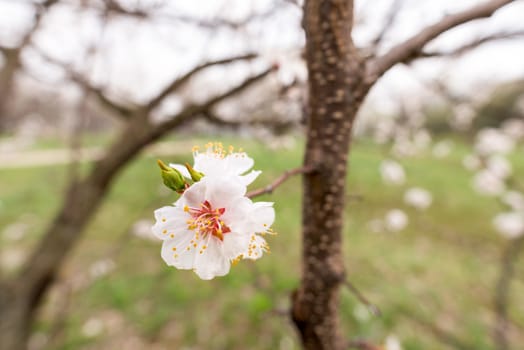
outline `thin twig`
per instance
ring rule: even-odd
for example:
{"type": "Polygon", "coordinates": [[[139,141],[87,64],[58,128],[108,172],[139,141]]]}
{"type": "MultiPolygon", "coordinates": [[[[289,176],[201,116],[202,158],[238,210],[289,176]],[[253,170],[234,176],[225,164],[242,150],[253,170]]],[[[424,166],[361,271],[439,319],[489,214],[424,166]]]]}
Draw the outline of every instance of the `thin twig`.
{"type": "Polygon", "coordinates": [[[304,166],[300,167],[290,170],[288,170],[270,184],[264,187],[248,192],[246,196],[250,198],[256,197],[264,194],[268,194],[272,193],[275,189],[291,177],[295,175],[309,173],[315,169],[311,166],[304,166]]]}
{"type": "Polygon", "coordinates": [[[344,280],[344,284],[350,291],[352,293],[356,296],[359,301],[367,307],[370,312],[371,313],[375,316],[381,316],[381,312],[379,308],[365,297],[349,280],[344,280]]]}

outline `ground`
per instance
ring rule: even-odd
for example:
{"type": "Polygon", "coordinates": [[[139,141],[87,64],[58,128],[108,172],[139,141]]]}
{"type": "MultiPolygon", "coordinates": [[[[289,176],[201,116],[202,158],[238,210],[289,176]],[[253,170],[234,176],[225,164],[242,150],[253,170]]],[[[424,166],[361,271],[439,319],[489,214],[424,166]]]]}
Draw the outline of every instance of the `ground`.
{"type": "MultiPolygon", "coordinates": [[[[275,229],[279,234],[268,239],[272,252],[258,262],[240,262],[227,276],[209,281],[200,281],[193,272],[169,269],[160,258],[160,242],[148,238],[148,229],[154,209],[173,202],[177,197],[162,186],[154,152],[145,154],[124,170],[61,273],[59,287],[53,289],[35,327],[32,343],[34,350],[46,343],[46,349],[298,349],[297,337],[285,312],[289,306],[289,295],[298,284],[300,269],[300,177],[292,178],[271,194],[257,199],[274,201],[277,215],[275,229]],[[63,328],[55,326],[51,319],[62,319],[63,328]]],[[[344,330],[349,337],[368,339],[380,344],[397,338],[405,349],[492,349],[493,295],[502,251],[510,243],[493,230],[491,218],[503,209],[496,200],[478,195],[471,186],[472,173],[462,167],[462,159],[470,150],[466,141],[456,140],[450,155],[435,159],[430,150],[398,161],[406,168],[407,184],[400,186],[384,185],[380,176],[378,164],[387,157],[387,147],[360,140],[353,146],[348,183],[347,219],[344,230],[345,261],[350,281],[383,312],[380,317],[372,316],[348,289],[343,291],[341,310],[344,330]],[[398,233],[372,229],[370,221],[382,217],[395,207],[408,213],[409,225],[398,233]],[[412,185],[428,189],[433,195],[433,204],[425,211],[408,207],[402,200],[404,191],[412,185]]],[[[14,269],[42,233],[60,203],[68,166],[61,164],[48,164],[31,167],[7,167],[6,161],[0,172],[0,249],[4,270],[14,269]]],[[[256,168],[264,171],[251,188],[263,187],[285,170],[300,165],[302,158],[302,140],[296,139],[293,147],[274,150],[252,140],[227,138],[222,142],[243,147],[256,161],[256,168]]],[[[513,344],[524,344],[524,271],[521,257],[511,292],[511,340],[513,344]]],[[[161,154],[162,160],[174,162],[189,160],[192,143],[204,144],[208,140],[171,137],[169,146],[174,151],[161,154]]],[[[515,175],[524,174],[524,159],[516,153],[512,157],[515,175]]],[[[41,141],[32,151],[49,148],[49,142],[41,141]]]]}

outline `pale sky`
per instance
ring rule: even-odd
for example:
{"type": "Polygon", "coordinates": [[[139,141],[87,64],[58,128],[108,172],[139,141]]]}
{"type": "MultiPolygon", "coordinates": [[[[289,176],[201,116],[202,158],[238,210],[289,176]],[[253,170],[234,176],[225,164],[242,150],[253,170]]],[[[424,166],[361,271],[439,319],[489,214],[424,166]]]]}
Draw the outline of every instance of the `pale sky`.
{"type": "MultiPolygon", "coordinates": [[[[97,82],[110,85],[112,91],[141,100],[151,96],[174,77],[198,62],[251,50],[264,54],[258,65],[280,60],[284,75],[297,74],[303,75],[304,69],[297,58],[304,40],[300,26],[301,10],[285,1],[272,16],[251,23],[239,33],[229,30],[196,30],[194,26],[166,18],[170,15],[182,15],[208,19],[216,17],[239,19],[252,12],[260,13],[266,11],[275,2],[270,0],[222,0],[170,1],[154,23],[120,18],[113,20],[103,31],[96,12],[84,10],[80,12],[74,10],[75,0],[68,0],[65,5],[57,6],[46,18],[43,29],[36,39],[38,45],[56,58],[75,64],[78,69],[89,70],[97,82]],[[94,61],[85,63],[85,49],[93,41],[99,42],[102,48],[94,61]]],[[[392,70],[374,90],[370,101],[380,100],[398,94],[416,95],[420,85],[414,74],[430,80],[433,76],[444,77],[455,88],[465,92],[491,81],[501,81],[524,77],[524,39],[486,45],[457,60],[425,60],[408,68],[400,66],[392,70]]],[[[465,0],[420,1],[405,0],[394,26],[387,36],[386,48],[414,34],[421,28],[441,18],[443,14],[457,11],[483,1],[465,0]]],[[[483,34],[507,30],[524,29],[524,1],[519,0],[496,13],[494,17],[467,24],[448,33],[435,41],[432,47],[447,49],[483,34]]],[[[9,45],[23,32],[31,18],[31,8],[26,0],[0,0],[0,43],[9,45]]],[[[385,12],[391,0],[360,1],[356,0],[358,26],[353,30],[356,44],[364,45],[382,25],[385,12]]],[[[45,76],[53,75],[53,70],[45,69],[37,55],[28,51],[25,57],[31,69],[45,76]]],[[[224,76],[215,72],[217,79],[229,79],[232,75],[224,76]]],[[[141,1],[140,3],[164,3],[159,1],[141,1]]]]}

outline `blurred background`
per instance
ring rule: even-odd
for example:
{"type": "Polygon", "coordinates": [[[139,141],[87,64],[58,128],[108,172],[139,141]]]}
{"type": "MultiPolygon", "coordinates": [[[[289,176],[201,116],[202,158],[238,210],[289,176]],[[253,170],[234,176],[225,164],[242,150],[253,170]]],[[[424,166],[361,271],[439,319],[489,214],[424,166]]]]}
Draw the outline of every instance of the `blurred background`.
{"type": "MultiPolygon", "coordinates": [[[[63,204],[66,193],[92,175],[94,161],[118,157],[122,149],[136,141],[112,175],[106,192],[97,201],[98,209],[78,234],[83,234],[62,265],[58,277],[39,312],[30,340],[31,349],[298,349],[300,344],[287,314],[291,294],[300,279],[300,178],[293,178],[260,200],[275,201],[277,236],[268,238],[272,253],[255,263],[241,262],[227,276],[203,282],[191,272],[167,268],[160,257],[160,244],[150,232],[154,209],[172,203],[177,197],[162,185],[155,159],[178,163],[191,160],[191,147],[213,141],[244,148],[255,161],[255,168],[264,171],[251,188],[260,188],[302,162],[307,75],[303,54],[304,36],[301,26],[301,0],[232,1],[96,0],[0,0],[0,277],[8,278],[19,273],[63,204]]],[[[435,39],[421,59],[391,69],[372,90],[358,118],[350,160],[344,244],[349,279],[383,314],[376,317],[350,290],[343,290],[341,310],[344,328],[352,338],[373,339],[387,349],[492,349],[492,333],[502,321],[512,344],[524,343],[524,168],[524,3],[518,0],[497,12],[492,18],[466,24],[435,39]]],[[[354,39],[364,55],[381,53],[449,13],[464,9],[481,1],[374,1],[356,1],[354,39]]]]}

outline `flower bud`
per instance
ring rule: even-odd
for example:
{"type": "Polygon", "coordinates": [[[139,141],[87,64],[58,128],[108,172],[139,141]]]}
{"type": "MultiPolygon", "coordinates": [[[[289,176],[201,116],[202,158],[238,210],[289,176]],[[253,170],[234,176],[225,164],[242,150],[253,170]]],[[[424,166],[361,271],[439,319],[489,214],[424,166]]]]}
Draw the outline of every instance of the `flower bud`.
{"type": "Polygon", "coordinates": [[[190,174],[193,181],[196,182],[200,181],[200,180],[204,175],[203,173],[195,170],[189,163],[185,163],[185,166],[190,174]]]}
{"type": "Polygon", "coordinates": [[[173,190],[179,193],[183,192],[188,186],[181,173],[177,170],[168,166],[163,162],[161,160],[157,160],[157,164],[158,164],[161,170],[161,174],[163,181],[164,185],[173,190]]]}

